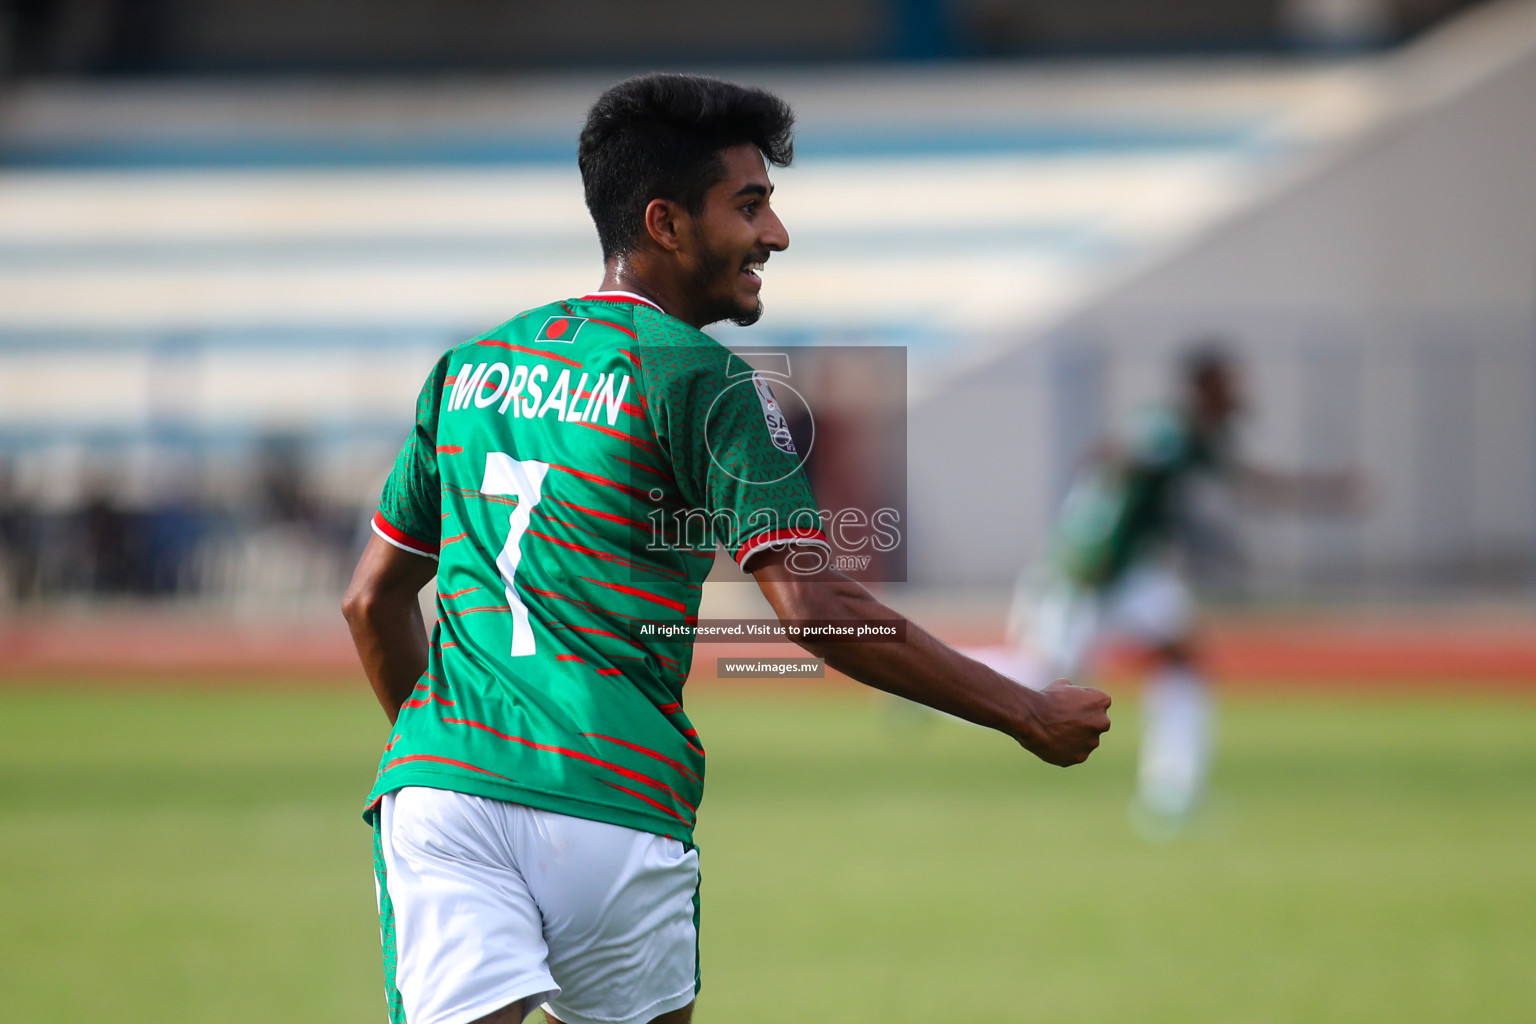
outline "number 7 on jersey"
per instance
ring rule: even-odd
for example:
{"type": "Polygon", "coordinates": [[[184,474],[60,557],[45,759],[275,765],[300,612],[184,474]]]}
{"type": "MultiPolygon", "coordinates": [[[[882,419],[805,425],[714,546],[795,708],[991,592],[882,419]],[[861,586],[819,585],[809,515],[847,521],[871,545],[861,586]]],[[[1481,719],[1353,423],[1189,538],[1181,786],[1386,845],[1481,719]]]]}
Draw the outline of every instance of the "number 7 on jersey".
{"type": "Polygon", "coordinates": [[[535,637],[529,621],[529,611],[515,591],[515,575],[520,562],[520,542],[530,524],[532,509],[538,504],[549,464],[534,460],[516,460],[504,453],[492,452],[487,454],[484,476],[480,489],[483,494],[513,495],[519,500],[509,517],[510,530],[496,563],[504,582],[508,604],[513,620],[511,655],[515,657],[536,654],[535,637]]]}

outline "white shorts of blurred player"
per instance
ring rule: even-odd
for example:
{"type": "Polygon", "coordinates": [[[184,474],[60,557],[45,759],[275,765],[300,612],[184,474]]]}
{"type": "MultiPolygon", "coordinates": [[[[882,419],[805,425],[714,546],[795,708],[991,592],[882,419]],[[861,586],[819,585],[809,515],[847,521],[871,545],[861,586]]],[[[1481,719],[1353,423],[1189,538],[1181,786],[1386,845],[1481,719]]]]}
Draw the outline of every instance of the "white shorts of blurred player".
{"type": "Polygon", "coordinates": [[[521,999],[543,1004],[563,1024],[637,1024],[687,1005],[697,993],[698,852],[672,838],[451,791],[409,786],[383,798],[379,830],[383,868],[379,894],[382,914],[392,910],[395,948],[394,981],[407,1024],[466,1024],[521,999]]]}
{"type": "Polygon", "coordinates": [[[1193,619],[1193,602],[1188,586],[1174,569],[1160,562],[1134,563],[1116,582],[1101,590],[1086,588],[1055,576],[1036,584],[1025,581],[1015,599],[1015,637],[1027,638],[1027,646],[1039,660],[1039,670],[1052,678],[1063,677],[1076,680],[1086,669],[1092,656],[1109,643],[1128,642],[1144,648],[1161,648],[1187,639],[1193,619]]]}
{"type": "MultiPolygon", "coordinates": [[[[1082,683],[1096,653],[1115,643],[1128,643],[1144,649],[1159,649],[1188,640],[1195,610],[1189,586],[1171,565],[1149,560],[1132,564],[1116,582],[1103,589],[1086,588],[1060,578],[1021,578],[1008,623],[1020,679],[1037,688],[1062,677],[1082,683]]],[[[1149,834],[1171,834],[1195,807],[1203,792],[1211,758],[1214,710],[1208,688],[1192,665],[1159,663],[1142,686],[1143,733],[1139,757],[1136,813],[1149,834]]]]}

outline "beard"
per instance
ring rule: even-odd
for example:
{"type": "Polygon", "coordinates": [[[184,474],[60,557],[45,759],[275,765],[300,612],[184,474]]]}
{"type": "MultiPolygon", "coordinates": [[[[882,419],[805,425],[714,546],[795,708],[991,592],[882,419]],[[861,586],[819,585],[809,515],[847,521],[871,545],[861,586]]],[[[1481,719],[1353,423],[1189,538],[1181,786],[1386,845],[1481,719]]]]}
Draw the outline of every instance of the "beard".
{"type": "MultiPolygon", "coordinates": [[[[699,243],[699,261],[692,283],[698,294],[709,294],[716,283],[728,277],[734,284],[734,275],[741,269],[739,264],[734,265],[730,257],[709,245],[703,238],[696,235],[699,243]]],[[[718,305],[705,309],[710,322],[728,320],[738,326],[747,327],[756,323],[762,315],[763,307],[760,298],[751,311],[745,312],[727,297],[719,301],[718,305]]]]}
{"type": "Polygon", "coordinates": [[[749,313],[738,313],[728,318],[734,325],[742,327],[748,327],[753,325],[761,318],[763,311],[763,303],[759,300],[756,304],[754,309],[749,313]]]}

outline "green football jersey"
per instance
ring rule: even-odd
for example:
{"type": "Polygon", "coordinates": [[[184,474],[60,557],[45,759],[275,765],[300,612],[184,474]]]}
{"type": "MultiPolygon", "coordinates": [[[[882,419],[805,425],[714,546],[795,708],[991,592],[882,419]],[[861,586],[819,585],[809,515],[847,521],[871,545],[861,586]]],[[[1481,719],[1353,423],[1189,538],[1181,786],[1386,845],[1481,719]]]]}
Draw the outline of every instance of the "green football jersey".
{"type": "Polygon", "coordinates": [[[430,639],[429,665],[391,732],[369,800],[370,811],[383,794],[411,784],[450,789],[691,840],[705,772],[704,749],[682,706],[698,606],[717,543],[726,545],[741,565],[764,547],[791,542],[825,545],[815,505],[771,387],[728,349],[635,295],[601,293],[537,308],[451,350],[440,359],[419,396],[416,427],[396,460],[373,521],[375,532],[397,546],[438,560],[437,622],[430,639]]]}
{"type": "Polygon", "coordinates": [[[1053,539],[1054,561],[1063,575],[1079,584],[1097,588],[1114,583],[1135,561],[1155,553],[1173,534],[1185,485],[1196,472],[1222,472],[1227,464],[1226,435],[1196,430],[1187,418],[1170,411],[1156,411],[1143,417],[1126,460],[1095,464],[1083,472],[1070,487],[1053,539]]]}

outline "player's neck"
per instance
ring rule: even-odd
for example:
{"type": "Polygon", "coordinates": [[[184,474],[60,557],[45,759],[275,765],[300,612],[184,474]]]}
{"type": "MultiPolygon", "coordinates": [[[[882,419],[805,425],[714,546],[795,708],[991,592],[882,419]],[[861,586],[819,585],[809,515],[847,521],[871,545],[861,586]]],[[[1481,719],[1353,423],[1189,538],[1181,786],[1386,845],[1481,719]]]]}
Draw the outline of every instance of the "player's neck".
{"type": "Polygon", "coordinates": [[[698,329],[703,327],[688,317],[690,307],[683,289],[675,285],[666,274],[658,272],[644,260],[617,258],[607,263],[601,287],[601,291],[621,291],[640,296],[659,306],[663,311],[698,329]]]}

